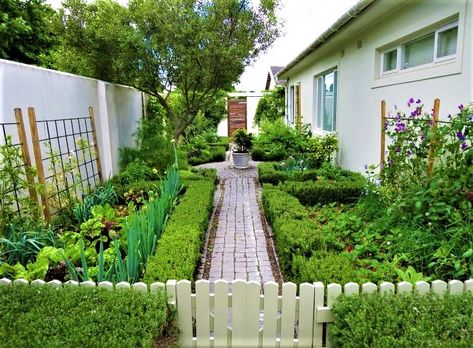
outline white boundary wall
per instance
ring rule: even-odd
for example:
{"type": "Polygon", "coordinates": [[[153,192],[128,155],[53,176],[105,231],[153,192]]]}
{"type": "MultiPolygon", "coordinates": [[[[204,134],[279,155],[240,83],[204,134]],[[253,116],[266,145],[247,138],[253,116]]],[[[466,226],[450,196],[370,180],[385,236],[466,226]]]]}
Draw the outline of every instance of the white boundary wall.
{"type": "Polygon", "coordinates": [[[105,179],[119,172],[119,149],[126,146],[134,146],[134,133],[142,116],[143,104],[143,97],[142,92],[127,86],[113,84],[89,78],[23,64],[0,59],[0,122],[15,122],[13,110],[17,107],[22,109],[26,125],[27,133],[29,140],[29,127],[27,121],[27,107],[35,107],[37,120],[56,119],[88,116],[88,107],[92,106],[94,110],[96,121],[97,134],[104,175],[105,179]]]}

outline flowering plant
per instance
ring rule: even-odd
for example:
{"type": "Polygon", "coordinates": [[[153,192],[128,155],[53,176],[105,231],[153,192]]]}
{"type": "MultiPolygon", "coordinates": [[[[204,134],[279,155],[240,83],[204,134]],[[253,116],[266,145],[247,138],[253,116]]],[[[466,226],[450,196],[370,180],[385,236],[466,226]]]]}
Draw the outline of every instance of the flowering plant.
{"type": "Polygon", "coordinates": [[[394,202],[391,212],[397,212],[399,218],[409,220],[419,224],[445,226],[462,220],[466,218],[473,218],[471,211],[473,200],[473,155],[472,140],[473,128],[473,106],[466,106],[460,105],[458,114],[448,116],[448,121],[442,121],[435,126],[433,120],[433,113],[424,112],[424,106],[421,101],[411,98],[407,104],[410,109],[410,113],[406,114],[397,110],[393,116],[389,118],[385,125],[385,132],[390,139],[390,143],[387,149],[387,161],[381,169],[380,177],[382,181],[385,196],[390,202],[394,202]]]}

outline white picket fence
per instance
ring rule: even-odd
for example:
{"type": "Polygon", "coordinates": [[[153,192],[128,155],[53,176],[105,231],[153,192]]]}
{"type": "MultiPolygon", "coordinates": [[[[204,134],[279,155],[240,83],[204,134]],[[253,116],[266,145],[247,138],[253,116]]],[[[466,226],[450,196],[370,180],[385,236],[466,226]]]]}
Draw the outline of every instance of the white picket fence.
{"type": "Polygon", "coordinates": [[[276,348],[289,347],[329,347],[330,343],[328,338],[333,317],[330,308],[340,295],[352,296],[364,293],[406,294],[415,292],[421,294],[432,292],[442,295],[446,293],[459,294],[466,292],[473,292],[473,279],[464,282],[453,280],[447,283],[439,280],[429,283],[421,281],[415,283],[401,282],[396,285],[386,282],[380,284],[366,283],[361,285],[354,283],[348,283],[343,286],[336,284],[325,285],[320,282],[299,284],[299,292],[295,283],[284,283],[280,289],[276,282],[268,282],[262,285],[258,282],[237,280],[230,283],[224,280],[218,280],[213,283],[203,280],[196,281],[194,293],[189,280],[170,280],[166,283],[154,283],[150,285],[143,283],[130,284],[126,282],[114,284],[107,282],[97,283],[90,281],[80,283],[73,281],[62,283],[56,280],[48,282],[37,280],[30,282],[23,279],[13,281],[0,278],[0,286],[20,286],[24,285],[61,287],[76,286],[101,287],[111,289],[119,289],[130,288],[137,291],[148,292],[166,291],[168,295],[168,302],[177,308],[181,347],[272,347],[276,348]]]}

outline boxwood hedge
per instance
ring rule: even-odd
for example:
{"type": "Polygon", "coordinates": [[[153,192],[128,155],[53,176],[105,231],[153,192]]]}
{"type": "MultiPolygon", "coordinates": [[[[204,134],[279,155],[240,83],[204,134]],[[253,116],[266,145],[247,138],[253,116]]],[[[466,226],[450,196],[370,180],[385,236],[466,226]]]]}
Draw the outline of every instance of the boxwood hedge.
{"type": "Polygon", "coordinates": [[[158,243],[155,255],[151,257],[148,262],[144,276],[144,282],[151,283],[157,281],[165,282],[170,279],[193,279],[195,270],[200,259],[202,249],[206,230],[208,226],[209,218],[213,205],[213,195],[215,187],[215,171],[206,171],[202,174],[189,174],[187,178],[182,178],[187,190],[172,214],[158,243]]]}
{"type": "Polygon", "coordinates": [[[46,286],[2,286],[0,290],[0,347],[148,347],[165,346],[164,342],[174,341],[176,336],[174,317],[174,310],[168,306],[165,293],[145,294],[130,290],[113,291],[97,288],[70,287],[56,289],[46,286]]]}

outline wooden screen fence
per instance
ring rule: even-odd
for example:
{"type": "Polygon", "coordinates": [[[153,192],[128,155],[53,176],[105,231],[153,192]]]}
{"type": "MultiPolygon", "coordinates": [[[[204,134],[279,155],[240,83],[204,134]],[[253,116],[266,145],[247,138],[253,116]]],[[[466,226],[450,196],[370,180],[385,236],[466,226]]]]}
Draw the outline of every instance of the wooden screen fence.
{"type": "MultiPolygon", "coordinates": [[[[18,137],[19,141],[10,145],[21,148],[21,153],[25,167],[35,167],[37,175],[37,182],[31,174],[26,175],[30,186],[29,192],[30,198],[37,203],[39,195],[45,219],[49,222],[54,214],[60,211],[70,203],[88,193],[97,185],[103,183],[103,179],[93,108],[89,107],[87,116],[81,117],[54,119],[37,120],[34,108],[28,108],[28,117],[33,148],[34,165],[32,164],[30,152],[28,145],[28,138],[24,124],[23,113],[19,107],[14,110],[16,122],[0,124],[4,143],[9,139],[18,137]],[[16,126],[17,137],[12,128],[16,126]]],[[[14,195],[25,194],[19,189],[15,189],[14,195]]]]}
{"type": "Polygon", "coordinates": [[[0,280],[0,286],[49,286],[57,288],[73,286],[98,287],[110,289],[132,289],[137,291],[154,293],[158,291],[166,291],[169,303],[177,308],[178,324],[180,335],[180,346],[185,348],[204,347],[287,347],[291,348],[314,347],[330,347],[330,330],[334,320],[331,308],[339,296],[354,296],[378,292],[387,295],[409,294],[416,293],[420,295],[431,292],[442,295],[447,293],[453,295],[465,293],[473,293],[473,278],[464,282],[452,280],[447,283],[438,279],[430,283],[419,281],[414,284],[403,282],[396,284],[384,282],[378,286],[373,283],[348,283],[343,286],[339,284],[330,284],[326,286],[320,282],[299,284],[283,283],[280,290],[278,283],[270,282],[263,284],[251,281],[236,280],[230,283],[224,280],[219,280],[211,284],[206,280],[200,280],[195,283],[195,291],[192,291],[191,281],[185,280],[169,280],[166,284],[157,282],[150,285],[141,282],[133,284],[122,282],[115,284],[106,281],[98,283],[91,281],[82,282],[70,281],[63,283],[57,280],[50,281],[36,280],[30,283],[24,279],[10,280],[5,278],[0,280]]]}

